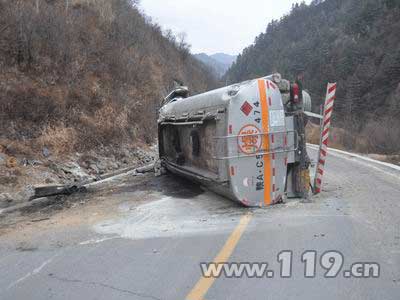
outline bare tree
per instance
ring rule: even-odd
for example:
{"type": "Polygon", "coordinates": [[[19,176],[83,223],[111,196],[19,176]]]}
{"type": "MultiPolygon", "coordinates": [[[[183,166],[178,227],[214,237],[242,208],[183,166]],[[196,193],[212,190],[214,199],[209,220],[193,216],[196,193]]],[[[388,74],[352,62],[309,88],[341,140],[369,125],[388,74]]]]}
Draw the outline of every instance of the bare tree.
{"type": "Polygon", "coordinates": [[[187,35],[185,32],[181,32],[177,34],[177,47],[178,49],[182,54],[184,58],[188,58],[187,57],[190,53],[191,46],[187,41],[187,35]]]}

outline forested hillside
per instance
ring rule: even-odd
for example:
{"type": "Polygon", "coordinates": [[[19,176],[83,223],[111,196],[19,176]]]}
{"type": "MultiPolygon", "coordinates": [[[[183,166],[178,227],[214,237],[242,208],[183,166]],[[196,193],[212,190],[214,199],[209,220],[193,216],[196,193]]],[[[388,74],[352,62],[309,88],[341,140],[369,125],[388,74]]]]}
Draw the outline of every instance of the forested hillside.
{"type": "Polygon", "coordinates": [[[315,111],[323,99],[327,82],[337,81],[339,86],[334,116],[334,126],[347,130],[346,148],[355,148],[363,146],[369,151],[388,152],[399,152],[400,126],[400,0],[314,0],[310,5],[300,4],[294,5],[290,13],[279,20],[270,23],[265,32],[257,37],[254,44],[246,48],[226,75],[229,82],[236,82],[264,75],[276,71],[282,73],[284,77],[293,79],[298,73],[304,73],[304,86],[312,93],[315,111]]]}
{"type": "Polygon", "coordinates": [[[45,146],[55,153],[69,153],[73,151],[83,151],[105,145],[120,145],[124,143],[153,142],[156,137],[156,109],[161,98],[172,88],[175,79],[188,85],[193,93],[210,89],[215,86],[215,79],[209,74],[208,69],[191,55],[184,36],[176,37],[170,31],[164,32],[148,18],[140,13],[135,0],[0,0],[0,146],[7,147],[13,143],[14,152],[40,150],[45,146]]]}

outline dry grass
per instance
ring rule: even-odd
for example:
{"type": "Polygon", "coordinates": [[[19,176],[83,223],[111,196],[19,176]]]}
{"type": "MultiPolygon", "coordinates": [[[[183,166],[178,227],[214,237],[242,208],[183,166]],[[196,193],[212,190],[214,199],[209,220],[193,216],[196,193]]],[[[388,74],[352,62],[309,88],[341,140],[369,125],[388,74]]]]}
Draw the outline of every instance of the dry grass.
{"type": "Polygon", "coordinates": [[[43,130],[39,138],[35,141],[36,145],[42,149],[46,147],[50,149],[52,153],[58,156],[63,155],[70,153],[75,149],[75,145],[77,141],[77,133],[74,128],[70,128],[64,127],[66,126],[62,124],[56,127],[48,127],[43,130]]]}
{"type": "Polygon", "coordinates": [[[31,141],[26,141],[28,140],[23,141],[13,140],[5,138],[0,138],[0,148],[2,148],[1,152],[6,154],[10,156],[15,156],[22,155],[28,158],[33,158],[35,155],[35,150],[33,146],[33,142],[31,141]]]}
{"type": "Polygon", "coordinates": [[[372,153],[387,154],[385,155],[398,154],[400,151],[400,120],[393,118],[387,118],[382,120],[372,120],[366,124],[360,134],[361,142],[356,143],[356,149],[363,152],[372,153]]]}
{"type": "MultiPolygon", "coordinates": [[[[352,133],[341,128],[331,128],[329,140],[329,147],[343,150],[347,150],[365,154],[374,159],[391,163],[400,164],[400,127],[397,125],[399,121],[388,118],[384,120],[378,121],[374,120],[367,123],[361,133],[352,133]]],[[[308,122],[306,129],[307,141],[308,143],[319,144],[320,133],[319,126],[308,122]]]]}
{"type": "Polygon", "coordinates": [[[79,145],[76,145],[76,149],[84,151],[95,148],[96,146],[109,144],[118,145],[125,143],[128,143],[133,140],[136,140],[134,135],[130,133],[131,124],[129,121],[128,111],[126,108],[122,109],[118,109],[109,104],[104,106],[95,112],[94,115],[82,114],[79,118],[79,123],[82,124],[82,128],[77,128],[79,145]]]}
{"type": "MultiPolygon", "coordinates": [[[[347,137],[347,135],[346,131],[340,128],[331,128],[330,132],[329,141],[329,146],[335,148],[343,150],[346,149],[345,145],[345,141],[347,137]]],[[[317,146],[320,142],[320,129],[319,125],[316,125],[310,122],[309,121],[306,127],[306,133],[307,141],[308,143],[317,144],[317,146]]]]}
{"type": "Polygon", "coordinates": [[[314,124],[310,122],[309,121],[306,127],[306,134],[307,142],[313,144],[319,144],[320,140],[320,130],[319,126],[314,124]]]}
{"type": "Polygon", "coordinates": [[[152,22],[137,9],[135,0],[116,0],[24,1],[0,0],[0,138],[7,140],[6,144],[11,146],[12,152],[24,155],[30,151],[39,154],[43,147],[49,147],[54,154],[61,155],[75,151],[83,151],[116,145],[140,143],[153,143],[157,136],[156,112],[160,101],[176,78],[190,85],[193,93],[211,89],[217,84],[214,78],[203,65],[187,54],[182,47],[184,43],[172,35],[164,36],[161,27],[152,22]]]}

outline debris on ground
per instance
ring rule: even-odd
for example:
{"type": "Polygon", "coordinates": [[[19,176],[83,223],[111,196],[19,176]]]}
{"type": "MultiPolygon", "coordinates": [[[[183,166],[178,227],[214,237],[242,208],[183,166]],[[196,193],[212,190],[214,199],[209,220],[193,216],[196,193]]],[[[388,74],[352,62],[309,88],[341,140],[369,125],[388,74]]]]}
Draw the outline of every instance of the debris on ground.
{"type": "MultiPolygon", "coordinates": [[[[80,188],[79,184],[94,182],[110,177],[112,175],[120,174],[128,170],[152,163],[156,160],[157,155],[154,147],[113,149],[110,147],[104,147],[96,152],[92,150],[86,153],[77,153],[64,157],[55,157],[49,148],[43,147],[37,157],[27,157],[23,155],[12,155],[7,152],[7,145],[0,145],[0,209],[4,209],[28,202],[36,198],[62,194],[68,195],[80,188]]],[[[142,173],[149,172],[148,166],[141,168],[142,173]]]]}

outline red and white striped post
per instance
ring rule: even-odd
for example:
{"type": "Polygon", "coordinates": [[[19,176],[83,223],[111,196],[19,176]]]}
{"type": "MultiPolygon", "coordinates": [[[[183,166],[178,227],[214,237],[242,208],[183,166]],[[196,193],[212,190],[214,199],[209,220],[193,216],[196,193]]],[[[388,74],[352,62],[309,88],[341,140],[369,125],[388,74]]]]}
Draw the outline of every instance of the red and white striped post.
{"type": "Polygon", "coordinates": [[[323,117],[321,125],[321,132],[320,145],[315,177],[314,184],[314,193],[317,194],[321,192],[322,183],[322,179],[324,172],[325,163],[327,155],[328,147],[329,132],[330,128],[334,102],[336,96],[336,91],[337,83],[328,83],[327,92],[324,106],[323,117]]]}

